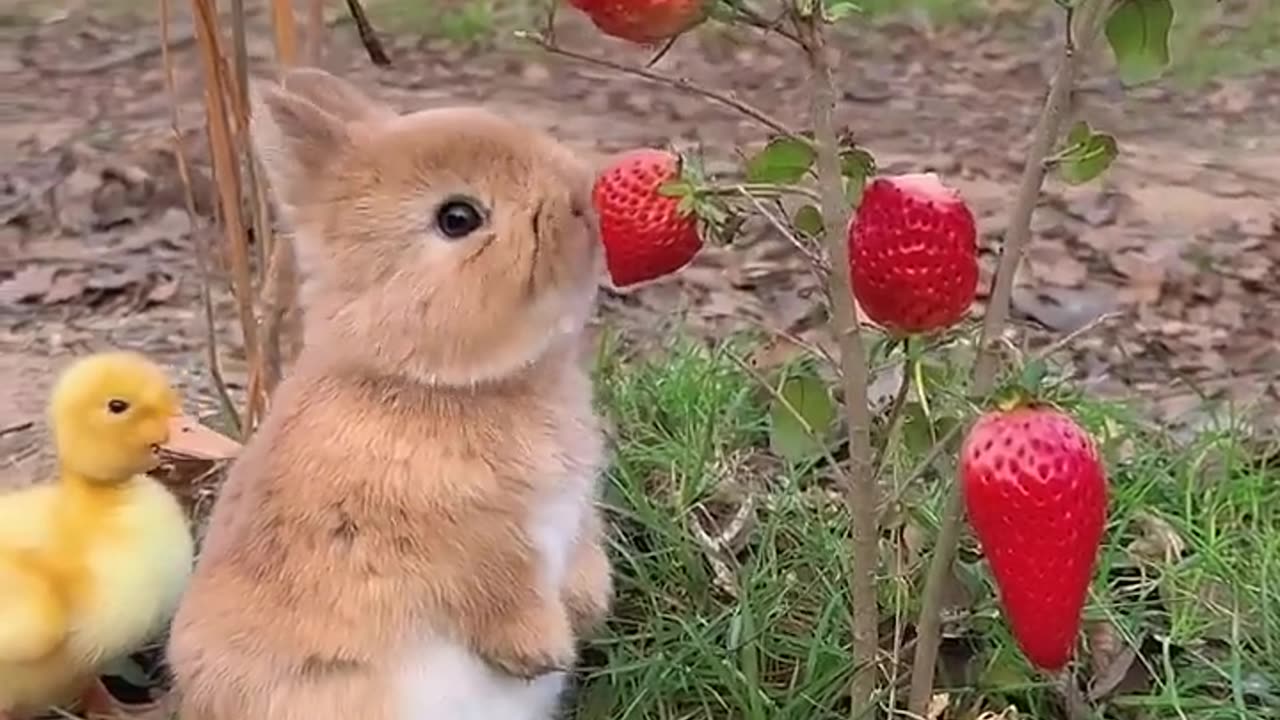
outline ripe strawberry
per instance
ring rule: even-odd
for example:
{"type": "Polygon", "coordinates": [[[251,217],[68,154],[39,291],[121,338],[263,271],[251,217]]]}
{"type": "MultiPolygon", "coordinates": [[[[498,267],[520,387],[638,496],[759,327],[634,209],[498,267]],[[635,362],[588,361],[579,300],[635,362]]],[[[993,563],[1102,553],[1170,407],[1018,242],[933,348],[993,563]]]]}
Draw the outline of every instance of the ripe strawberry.
{"type": "Polygon", "coordinates": [[[859,207],[848,228],[849,257],[852,288],[856,300],[870,318],[892,332],[899,334],[925,333],[945,329],[962,319],[975,296],[978,275],[975,217],[956,191],[942,184],[934,173],[878,177],[866,187],[859,207]]]}
{"type": "Polygon", "coordinates": [[[665,196],[658,192],[659,186],[679,176],[679,158],[672,153],[656,149],[642,148],[622,153],[596,180],[593,190],[593,201],[599,215],[601,236],[605,251],[606,265],[615,285],[622,287],[657,278],[674,272],[688,263],[701,247],[696,216],[680,211],[680,198],[665,196]]]}
{"type": "Polygon", "coordinates": [[[671,38],[696,26],[707,18],[713,0],[568,0],[569,4],[585,13],[602,33],[640,44],[652,45],[671,38]]]}
{"type": "Polygon", "coordinates": [[[1071,417],[1047,407],[1021,407],[1008,411],[992,411],[979,418],[969,432],[961,451],[960,476],[970,522],[992,569],[1004,610],[1020,647],[1031,662],[1048,671],[1061,669],[1071,656],[1080,627],[1081,613],[1105,525],[1107,500],[1106,473],[1090,437],[1071,417]]]}

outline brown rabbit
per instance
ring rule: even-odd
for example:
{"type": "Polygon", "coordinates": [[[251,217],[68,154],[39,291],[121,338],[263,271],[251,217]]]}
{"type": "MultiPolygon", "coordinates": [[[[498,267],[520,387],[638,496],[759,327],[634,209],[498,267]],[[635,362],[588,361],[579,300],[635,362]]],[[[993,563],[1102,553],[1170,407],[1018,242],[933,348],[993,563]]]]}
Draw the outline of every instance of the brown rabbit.
{"type": "Polygon", "coordinates": [[[540,133],[478,108],[450,108],[400,115],[326,72],[308,69],[287,72],[280,85],[256,89],[251,134],[295,243],[304,279],[305,343],[294,369],[274,394],[270,411],[237,460],[212,516],[200,561],[172,629],[169,656],[185,720],[542,720],[554,715],[567,669],[575,662],[575,637],[606,614],[612,591],[600,520],[592,504],[604,448],[577,346],[593,303],[603,260],[590,201],[591,172],[565,147],[540,133]]]}

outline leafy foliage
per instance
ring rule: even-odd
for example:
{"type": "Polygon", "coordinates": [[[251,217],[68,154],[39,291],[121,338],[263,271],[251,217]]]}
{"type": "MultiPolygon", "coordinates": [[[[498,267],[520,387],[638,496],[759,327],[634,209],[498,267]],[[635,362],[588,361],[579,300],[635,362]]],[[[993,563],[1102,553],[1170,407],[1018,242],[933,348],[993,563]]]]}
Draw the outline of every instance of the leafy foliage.
{"type": "Polygon", "coordinates": [[[1114,54],[1120,79],[1126,84],[1135,85],[1153,81],[1161,76],[1170,63],[1169,37],[1174,18],[1174,10],[1171,0],[1121,0],[1109,16],[1105,28],[1105,34],[1114,54]]]}
{"type": "Polygon", "coordinates": [[[1116,140],[1112,135],[1094,132],[1086,121],[1079,121],[1072,127],[1067,136],[1067,145],[1055,158],[1059,172],[1064,181],[1074,185],[1086,183],[1096,178],[1106,171],[1118,155],[1118,146],[1116,140]]]}

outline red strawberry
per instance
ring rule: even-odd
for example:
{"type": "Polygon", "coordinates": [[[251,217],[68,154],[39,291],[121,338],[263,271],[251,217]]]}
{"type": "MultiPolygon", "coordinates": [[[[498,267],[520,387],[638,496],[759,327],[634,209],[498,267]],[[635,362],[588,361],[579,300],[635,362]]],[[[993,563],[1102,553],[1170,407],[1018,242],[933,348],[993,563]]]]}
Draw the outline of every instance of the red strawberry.
{"type": "Polygon", "coordinates": [[[711,0],[568,0],[569,4],[585,13],[603,33],[639,44],[657,44],[692,28],[706,19],[711,4],[711,0]]]}
{"type": "Polygon", "coordinates": [[[680,199],[659,194],[658,187],[679,176],[680,162],[676,155],[662,150],[643,148],[622,153],[596,180],[593,191],[593,201],[599,216],[607,267],[615,285],[621,287],[657,278],[674,272],[688,263],[701,247],[696,217],[679,210],[680,199]]]}
{"type": "Polygon", "coordinates": [[[1046,670],[1059,670],[1070,659],[1080,627],[1082,610],[1105,526],[1107,498],[1106,473],[1090,437],[1071,417],[1047,407],[1022,407],[1008,411],[991,411],[978,419],[967,435],[961,452],[960,477],[970,522],[991,567],[1010,626],[1029,661],[1046,670]]]}
{"type": "Polygon", "coordinates": [[[867,186],[860,205],[848,228],[849,258],[853,294],[869,318],[896,334],[926,333],[947,328],[963,318],[975,296],[978,274],[975,218],[956,191],[943,185],[934,173],[878,177],[867,186]]]}

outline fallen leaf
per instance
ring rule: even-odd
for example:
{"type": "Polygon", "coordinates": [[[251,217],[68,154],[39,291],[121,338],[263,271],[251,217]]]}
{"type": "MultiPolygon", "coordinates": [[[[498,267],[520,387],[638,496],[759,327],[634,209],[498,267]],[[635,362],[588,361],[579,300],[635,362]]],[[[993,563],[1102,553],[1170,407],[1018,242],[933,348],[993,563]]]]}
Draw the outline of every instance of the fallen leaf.
{"type": "Polygon", "coordinates": [[[1129,544],[1126,551],[1136,558],[1150,562],[1160,562],[1166,565],[1172,565],[1181,559],[1186,547],[1185,542],[1171,525],[1163,519],[1147,511],[1139,511],[1134,518],[1140,530],[1140,536],[1129,544]]]}
{"type": "Polygon", "coordinates": [[[0,302],[7,303],[18,303],[41,299],[50,289],[53,284],[57,268],[47,265],[30,265],[18,271],[14,276],[0,284],[0,302]]]}
{"type": "Polygon", "coordinates": [[[90,277],[88,273],[78,271],[58,273],[51,287],[44,295],[42,299],[43,303],[47,305],[59,304],[79,298],[86,290],[90,277]]]}
{"type": "Polygon", "coordinates": [[[185,415],[177,415],[169,421],[170,441],[163,446],[165,450],[178,455],[200,459],[213,460],[229,459],[235,456],[242,447],[238,442],[212,429],[185,415]]]}
{"type": "Polygon", "coordinates": [[[950,695],[947,693],[939,693],[932,696],[930,699],[924,716],[926,720],[939,720],[943,715],[949,706],[950,702],[950,695]]]}
{"type": "Polygon", "coordinates": [[[1015,288],[1012,299],[1014,308],[1038,321],[1051,330],[1060,333],[1070,333],[1084,327],[1099,317],[1116,309],[1114,290],[1098,286],[1087,286],[1079,289],[1054,287],[1030,288],[1015,288]]]}
{"type": "Polygon", "coordinates": [[[146,299],[147,304],[162,304],[171,300],[176,296],[179,285],[179,280],[175,277],[164,277],[152,287],[147,294],[146,299]]]}
{"type": "MultiPolygon", "coordinates": [[[[1096,702],[1110,696],[1129,678],[1136,663],[1137,651],[1121,637],[1116,627],[1108,621],[1090,623],[1086,630],[1089,649],[1089,660],[1092,676],[1087,695],[1091,701],[1096,702]]],[[[1141,676],[1146,674],[1139,664],[1138,670],[1141,676]]]]}

